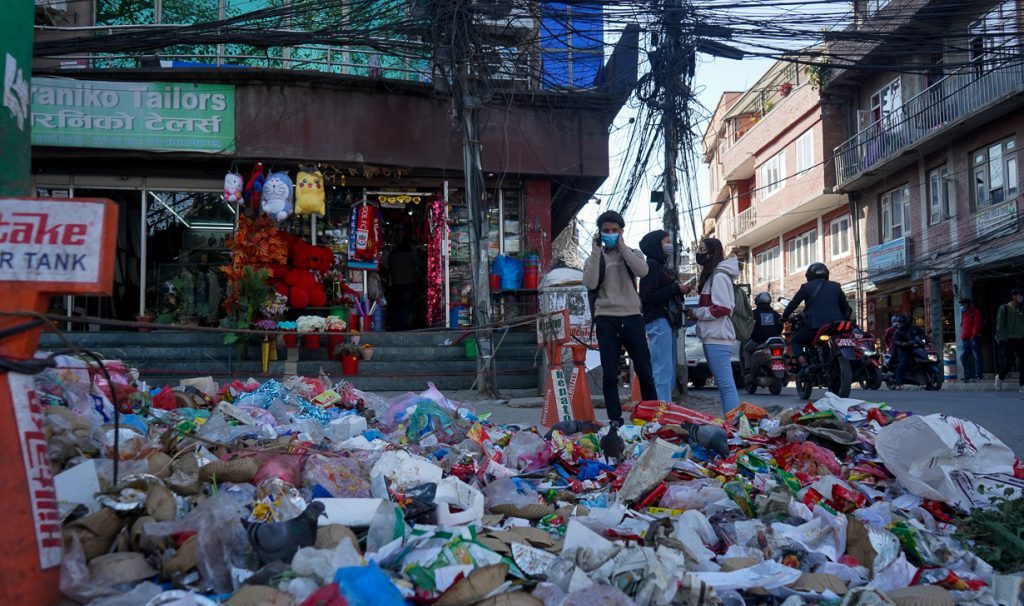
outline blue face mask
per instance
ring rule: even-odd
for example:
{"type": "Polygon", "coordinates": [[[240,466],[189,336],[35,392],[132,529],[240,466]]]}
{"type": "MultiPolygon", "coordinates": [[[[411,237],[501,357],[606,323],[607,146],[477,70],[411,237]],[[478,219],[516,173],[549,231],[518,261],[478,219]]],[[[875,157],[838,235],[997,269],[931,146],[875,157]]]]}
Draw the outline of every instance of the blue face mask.
{"type": "Polygon", "coordinates": [[[601,238],[603,245],[607,248],[616,248],[619,238],[619,234],[610,234],[602,233],[601,238]]]}
{"type": "Polygon", "coordinates": [[[674,245],[670,243],[671,244],[667,244],[663,245],[663,251],[666,256],[667,257],[671,257],[674,251],[674,245]]]}

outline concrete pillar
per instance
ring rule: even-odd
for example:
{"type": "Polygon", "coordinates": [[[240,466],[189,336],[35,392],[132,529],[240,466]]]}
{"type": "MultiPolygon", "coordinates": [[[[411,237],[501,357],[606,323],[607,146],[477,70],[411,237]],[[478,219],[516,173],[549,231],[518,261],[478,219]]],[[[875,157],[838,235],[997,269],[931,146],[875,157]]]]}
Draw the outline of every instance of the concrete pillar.
{"type": "Polygon", "coordinates": [[[958,377],[964,377],[964,369],[960,360],[960,355],[963,347],[960,328],[962,319],[962,314],[959,302],[961,298],[970,298],[973,300],[971,284],[969,277],[966,271],[960,270],[954,270],[952,274],[954,297],[954,317],[957,351],[957,369],[958,377]]]}
{"type": "Polygon", "coordinates": [[[540,256],[541,270],[545,273],[550,269],[552,256],[552,240],[558,234],[551,234],[551,182],[547,179],[530,179],[526,181],[524,194],[525,198],[525,237],[524,250],[536,250],[540,256]]]}

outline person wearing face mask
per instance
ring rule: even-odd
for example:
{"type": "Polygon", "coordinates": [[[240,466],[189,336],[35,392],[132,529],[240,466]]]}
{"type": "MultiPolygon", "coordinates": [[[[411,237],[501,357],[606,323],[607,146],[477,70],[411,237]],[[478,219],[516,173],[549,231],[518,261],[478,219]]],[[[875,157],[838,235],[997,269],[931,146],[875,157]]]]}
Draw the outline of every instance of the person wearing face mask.
{"type": "Polygon", "coordinates": [[[616,426],[622,426],[622,413],[618,388],[618,365],[621,348],[625,347],[633,363],[643,400],[658,400],[651,364],[651,356],[646,342],[641,302],[634,278],[647,276],[649,269],[640,251],[629,248],[622,240],[622,231],[626,223],[618,212],[607,211],[597,218],[599,233],[594,236],[591,256],[586,260],[583,275],[583,284],[595,297],[592,310],[599,348],[603,375],[602,389],[609,421],[616,426]]]}
{"type": "Polygon", "coordinates": [[[647,257],[648,272],[640,281],[639,293],[642,304],[642,313],[651,356],[654,379],[658,400],[671,402],[673,386],[675,382],[676,358],[675,336],[677,330],[683,326],[683,296],[689,292],[690,288],[677,280],[668,264],[674,252],[670,236],[665,230],[655,230],[644,236],[640,243],[640,249],[647,257]]]}
{"type": "Polygon", "coordinates": [[[700,242],[695,255],[695,261],[701,268],[698,281],[699,302],[697,309],[689,313],[697,320],[696,331],[702,342],[706,359],[719,390],[724,414],[739,406],[739,397],[732,369],[732,351],[737,339],[731,316],[735,306],[733,281],[739,276],[739,264],[735,257],[724,258],[724,248],[719,239],[706,238],[700,242]]]}
{"type": "Polygon", "coordinates": [[[960,302],[962,307],[961,312],[961,333],[962,349],[961,360],[964,370],[964,382],[969,383],[982,378],[983,370],[983,363],[980,350],[981,342],[980,333],[982,325],[982,318],[980,310],[973,306],[970,298],[962,298],[960,302]]]}
{"type": "Polygon", "coordinates": [[[1024,290],[1015,287],[1011,292],[1010,301],[998,307],[996,329],[996,341],[1002,347],[1003,357],[1003,364],[995,379],[995,390],[1001,390],[1004,382],[1014,363],[1014,357],[1018,360],[1020,391],[1024,393],[1024,290]]]}

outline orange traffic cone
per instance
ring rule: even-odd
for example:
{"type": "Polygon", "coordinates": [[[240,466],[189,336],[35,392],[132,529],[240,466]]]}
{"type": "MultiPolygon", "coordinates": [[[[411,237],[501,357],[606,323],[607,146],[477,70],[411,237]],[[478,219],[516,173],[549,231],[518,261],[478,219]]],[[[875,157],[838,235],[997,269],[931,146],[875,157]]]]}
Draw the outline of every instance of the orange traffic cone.
{"type": "Polygon", "coordinates": [[[544,405],[541,418],[541,426],[548,428],[561,421],[572,420],[596,421],[596,419],[586,374],[585,361],[587,346],[574,344],[569,346],[573,354],[573,368],[567,377],[561,367],[551,369],[548,374],[544,405]]]}

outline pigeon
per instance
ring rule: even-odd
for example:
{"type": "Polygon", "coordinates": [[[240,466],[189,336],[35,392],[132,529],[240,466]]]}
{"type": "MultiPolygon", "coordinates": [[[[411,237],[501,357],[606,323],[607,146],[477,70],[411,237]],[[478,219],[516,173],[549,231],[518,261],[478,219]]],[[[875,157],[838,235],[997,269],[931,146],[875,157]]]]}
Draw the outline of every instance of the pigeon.
{"type": "Polygon", "coordinates": [[[600,446],[604,455],[606,463],[611,459],[615,459],[616,463],[621,462],[625,447],[624,440],[618,435],[617,431],[619,424],[613,421],[609,425],[609,431],[600,439],[600,446]]]}
{"type": "Polygon", "coordinates": [[[303,547],[310,547],[315,544],[319,518],[325,515],[325,507],[322,502],[314,501],[297,517],[288,521],[263,523],[241,520],[247,534],[250,543],[262,564],[274,562],[290,563],[298,550],[303,547]]]}
{"type": "Polygon", "coordinates": [[[572,435],[578,433],[595,433],[600,429],[599,425],[591,421],[571,420],[557,422],[546,435],[546,439],[550,439],[552,433],[556,430],[565,435],[572,435]]]}

